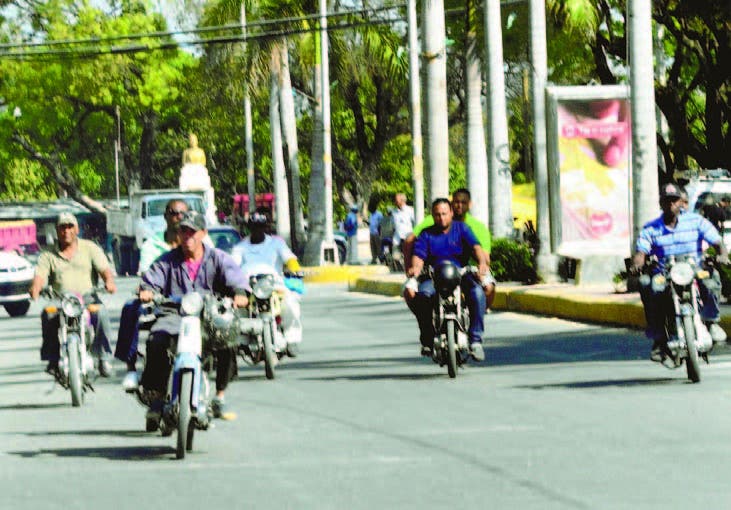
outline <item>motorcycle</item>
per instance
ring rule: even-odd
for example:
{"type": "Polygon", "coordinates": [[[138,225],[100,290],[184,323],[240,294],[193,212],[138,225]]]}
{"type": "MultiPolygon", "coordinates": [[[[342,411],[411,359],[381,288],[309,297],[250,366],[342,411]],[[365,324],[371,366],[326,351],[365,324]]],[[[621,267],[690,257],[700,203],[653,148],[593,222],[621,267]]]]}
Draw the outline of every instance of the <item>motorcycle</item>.
{"type": "MultiPolygon", "coordinates": [[[[204,355],[203,350],[204,338],[201,317],[204,306],[204,298],[200,293],[191,292],[181,297],[166,298],[156,295],[151,303],[142,305],[144,312],[140,321],[149,323],[164,315],[175,313],[181,316],[180,331],[176,341],[171,342],[169,354],[173,361],[168,381],[167,395],[160,420],[147,418],[146,431],[153,432],[159,428],[163,436],[168,436],[177,430],[176,458],[183,459],[186,453],[192,450],[195,430],[208,430],[211,418],[208,407],[210,388],[207,374],[204,370],[204,355]]],[[[148,408],[156,396],[150,392],[138,388],[135,393],[141,403],[148,408]]]]}
{"type": "MultiPolygon", "coordinates": [[[[461,290],[462,279],[468,275],[479,275],[478,267],[468,266],[461,268],[449,261],[445,261],[435,267],[430,267],[427,273],[432,280],[436,291],[436,297],[433,310],[433,323],[436,334],[432,352],[432,360],[442,366],[447,365],[449,378],[456,378],[458,367],[466,363],[471,357],[468,335],[470,321],[469,310],[461,290]]],[[[417,284],[415,278],[406,284],[416,291],[417,284]]]]}
{"type": "Polygon", "coordinates": [[[271,266],[260,264],[250,267],[243,266],[249,276],[249,282],[252,290],[252,294],[249,304],[247,317],[240,317],[237,322],[241,340],[239,351],[244,361],[251,366],[264,361],[266,379],[273,379],[275,375],[275,367],[284,356],[292,356],[296,353],[290,351],[285,336],[282,318],[282,305],[285,288],[299,293],[303,291],[301,273],[286,273],[284,280],[271,266]]]}
{"type": "Polygon", "coordinates": [[[672,255],[661,270],[656,260],[650,262],[645,273],[639,278],[642,285],[651,285],[656,294],[668,290],[672,308],[666,315],[665,328],[668,340],[662,362],[667,368],[678,368],[685,362],[688,378],[694,383],[700,382],[700,358],[709,364],[708,355],[713,346],[711,335],[701,319],[699,310],[702,306],[699,290],[699,281],[712,277],[710,271],[703,267],[699,267],[693,257],[685,257],[677,258],[672,255]]]}
{"type": "Polygon", "coordinates": [[[98,375],[90,348],[93,342],[94,330],[91,321],[91,314],[97,312],[100,307],[96,293],[81,296],[71,292],[59,293],[49,287],[43,290],[43,296],[53,302],[44,307],[48,317],[58,313],[59,321],[58,336],[60,347],[60,356],[58,369],[54,375],[57,382],[65,389],[70,390],[72,406],[79,407],[83,403],[84,395],[87,390],[93,391],[92,383],[98,375]]]}

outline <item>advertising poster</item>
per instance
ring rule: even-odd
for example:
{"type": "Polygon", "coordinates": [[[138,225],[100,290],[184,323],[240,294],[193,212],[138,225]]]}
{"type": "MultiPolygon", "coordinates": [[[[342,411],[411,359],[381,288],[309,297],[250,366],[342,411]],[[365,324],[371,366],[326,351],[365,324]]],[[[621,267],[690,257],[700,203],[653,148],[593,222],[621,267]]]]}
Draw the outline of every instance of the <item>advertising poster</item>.
{"type": "Polygon", "coordinates": [[[560,235],[557,252],[562,255],[579,258],[593,254],[609,254],[626,255],[630,244],[631,227],[630,194],[631,171],[630,166],[631,129],[629,101],[625,98],[613,99],[576,99],[558,98],[555,104],[556,121],[555,132],[557,163],[558,168],[554,168],[554,182],[557,173],[560,220],[560,235]]]}

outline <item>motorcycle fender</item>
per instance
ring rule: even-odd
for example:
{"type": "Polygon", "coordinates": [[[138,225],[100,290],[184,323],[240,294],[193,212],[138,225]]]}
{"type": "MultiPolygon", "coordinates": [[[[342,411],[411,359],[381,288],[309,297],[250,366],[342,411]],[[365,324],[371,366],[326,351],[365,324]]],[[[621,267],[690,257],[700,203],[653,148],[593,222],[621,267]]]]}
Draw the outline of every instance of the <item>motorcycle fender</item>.
{"type": "Polygon", "coordinates": [[[199,363],[197,367],[186,367],[180,370],[174,369],[173,376],[173,386],[171,394],[171,402],[173,402],[180,397],[180,385],[181,377],[184,372],[191,371],[193,372],[193,376],[191,392],[191,402],[184,403],[180,401],[180,405],[188,405],[195,411],[197,410],[199,399],[200,401],[201,372],[200,365],[199,363]]]}
{"type": "Polygon", "coordinates": [[[202,336],[200,319],[197,317],[187,316],[182,318],[180,327],[180,331],[177,344],[177,354],[188,353],[200,358],[202,351],[202,336]]]}
{"type": "Polygon", "coordinates": [[[176,355],[173,366],[173,371],[176,373],[182,370],[192,370],[197,369],[200,365],[200,360],[199,356],[194,353],[186,352],[180,352],[176,355]]]}
{"type": "Polygon", "coordinates": [[[260,318],[240,318],[239,321],[240,328],[240,332],[245,335],[250,335],[254,336],[262,334],[263,329],[263,320],[260,318]]]}
{"type": "Polygon", "coordinates": [[[78,350],[80,357],[80,367],[82,374],[85,374],[84,360],[82,351],[83,345],[80,338],[78,334],[74,332],[71,333],[64,336],[66,336],[64,344],[64,357],[66,358],[66,362],[64,364],[64,375],[68,377],[69,364],[68,345],[74,343],[79,345],[78,350]]]}

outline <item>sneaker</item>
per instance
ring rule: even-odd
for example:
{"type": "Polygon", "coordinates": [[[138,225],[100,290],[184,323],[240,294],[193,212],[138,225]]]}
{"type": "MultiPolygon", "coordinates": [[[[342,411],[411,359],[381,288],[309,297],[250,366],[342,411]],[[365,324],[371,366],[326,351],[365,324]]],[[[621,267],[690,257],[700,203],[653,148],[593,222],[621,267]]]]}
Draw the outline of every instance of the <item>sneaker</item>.
{"type": "Polygon", "coordinates": [[[158,430],[160,426],[161,417],[162,413],[163,405],[162,401],[155,399],[151,404],[145,416],[146,420],[146,432],[153,432],[158,430]]]}
{"type": "Polygon", "coordinates": [[[136,370],[134,371],[128,371],[125,376],[122,382],[122,386],[125,392],[129,393],[133,393],[138,389],[139,385],[139,376],[136,370]]]}
{"type": "Polygon", "coordinates": [[[484,350],[481,342],[474,342],[470,344],[471,355],[473,359],[479,362],[484,361],[485,357],[484,350]]]}
{"type": "Polygon", "coordinates": [[[231,420],[235,420],[237,416],[235,412],[229,410],[224,400],[216,397],[211,401],[211,408],[214,418],[217,418],[229,421],[231,420]]]}
{"type": "Polygon", "coordinates": [[[714,343],[721,343],[726,341],[727,337],[726,333],[721,326],[717,323],[711,323],[709,327],[709,331],[712,339],[714,343]]]}
{"type": "Polygon", "coordinates": [[[293,358],[297,357],[297,356],[299,352],[299,342],[291,342],[287,344],[286,352],[287,356],[293,358]]]}
{"type": "Polygon", "coordinates": [[[421,349],[421,356],[426,357],[431,357],[432,355],[432,348],[428,346],[422,346],[421,349]]]}
{"type": "Polygon", "coordinates": [[[650,360],[656,362],[662,362],[664,357],[664,353],[665,341],[661,339],[656,339],[653,343],[651,350],[650,356],[650,360]]]}
{"type": "Polygon", "coordinates": [[[111,371],[112,369],[111,364],[108,360],[100,359],[98,365],[99,375],[102,377],[107,378],[111,376],[111,371]]]}
{"type": "Polygon", "coordinates": [[[49,361],[45,369],[45,372],[51,375],[56,376],[59,372],[59,363],[56,359],[56,361],[49,361]]]}

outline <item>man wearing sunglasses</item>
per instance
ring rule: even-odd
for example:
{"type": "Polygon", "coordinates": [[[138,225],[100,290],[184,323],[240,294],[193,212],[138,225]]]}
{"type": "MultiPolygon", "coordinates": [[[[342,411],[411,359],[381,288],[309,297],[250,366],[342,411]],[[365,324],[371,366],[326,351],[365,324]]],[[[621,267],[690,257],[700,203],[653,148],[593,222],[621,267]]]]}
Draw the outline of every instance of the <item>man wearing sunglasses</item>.
{"type": "MultiPolygon", "coordinates": [[[[126,302],[122,310],[117,342],[114,356],[127,364],[127,373],[122,382],[123,390],[131,392],[135,391],[139,384],[139,378],[136,368],[138,347],[140,304],[139,298],[126,302]]],[[[174,198],[167,203],[164,216],[167,224],[166,230],[152,236],[145,240],[140,251],[139,272],[143,273],[163,254],[177,247],[180,243],[179,234],[180,230],[179,225],[183,216],[188,210],[188,205],[181,199],[174,198]]]]}

